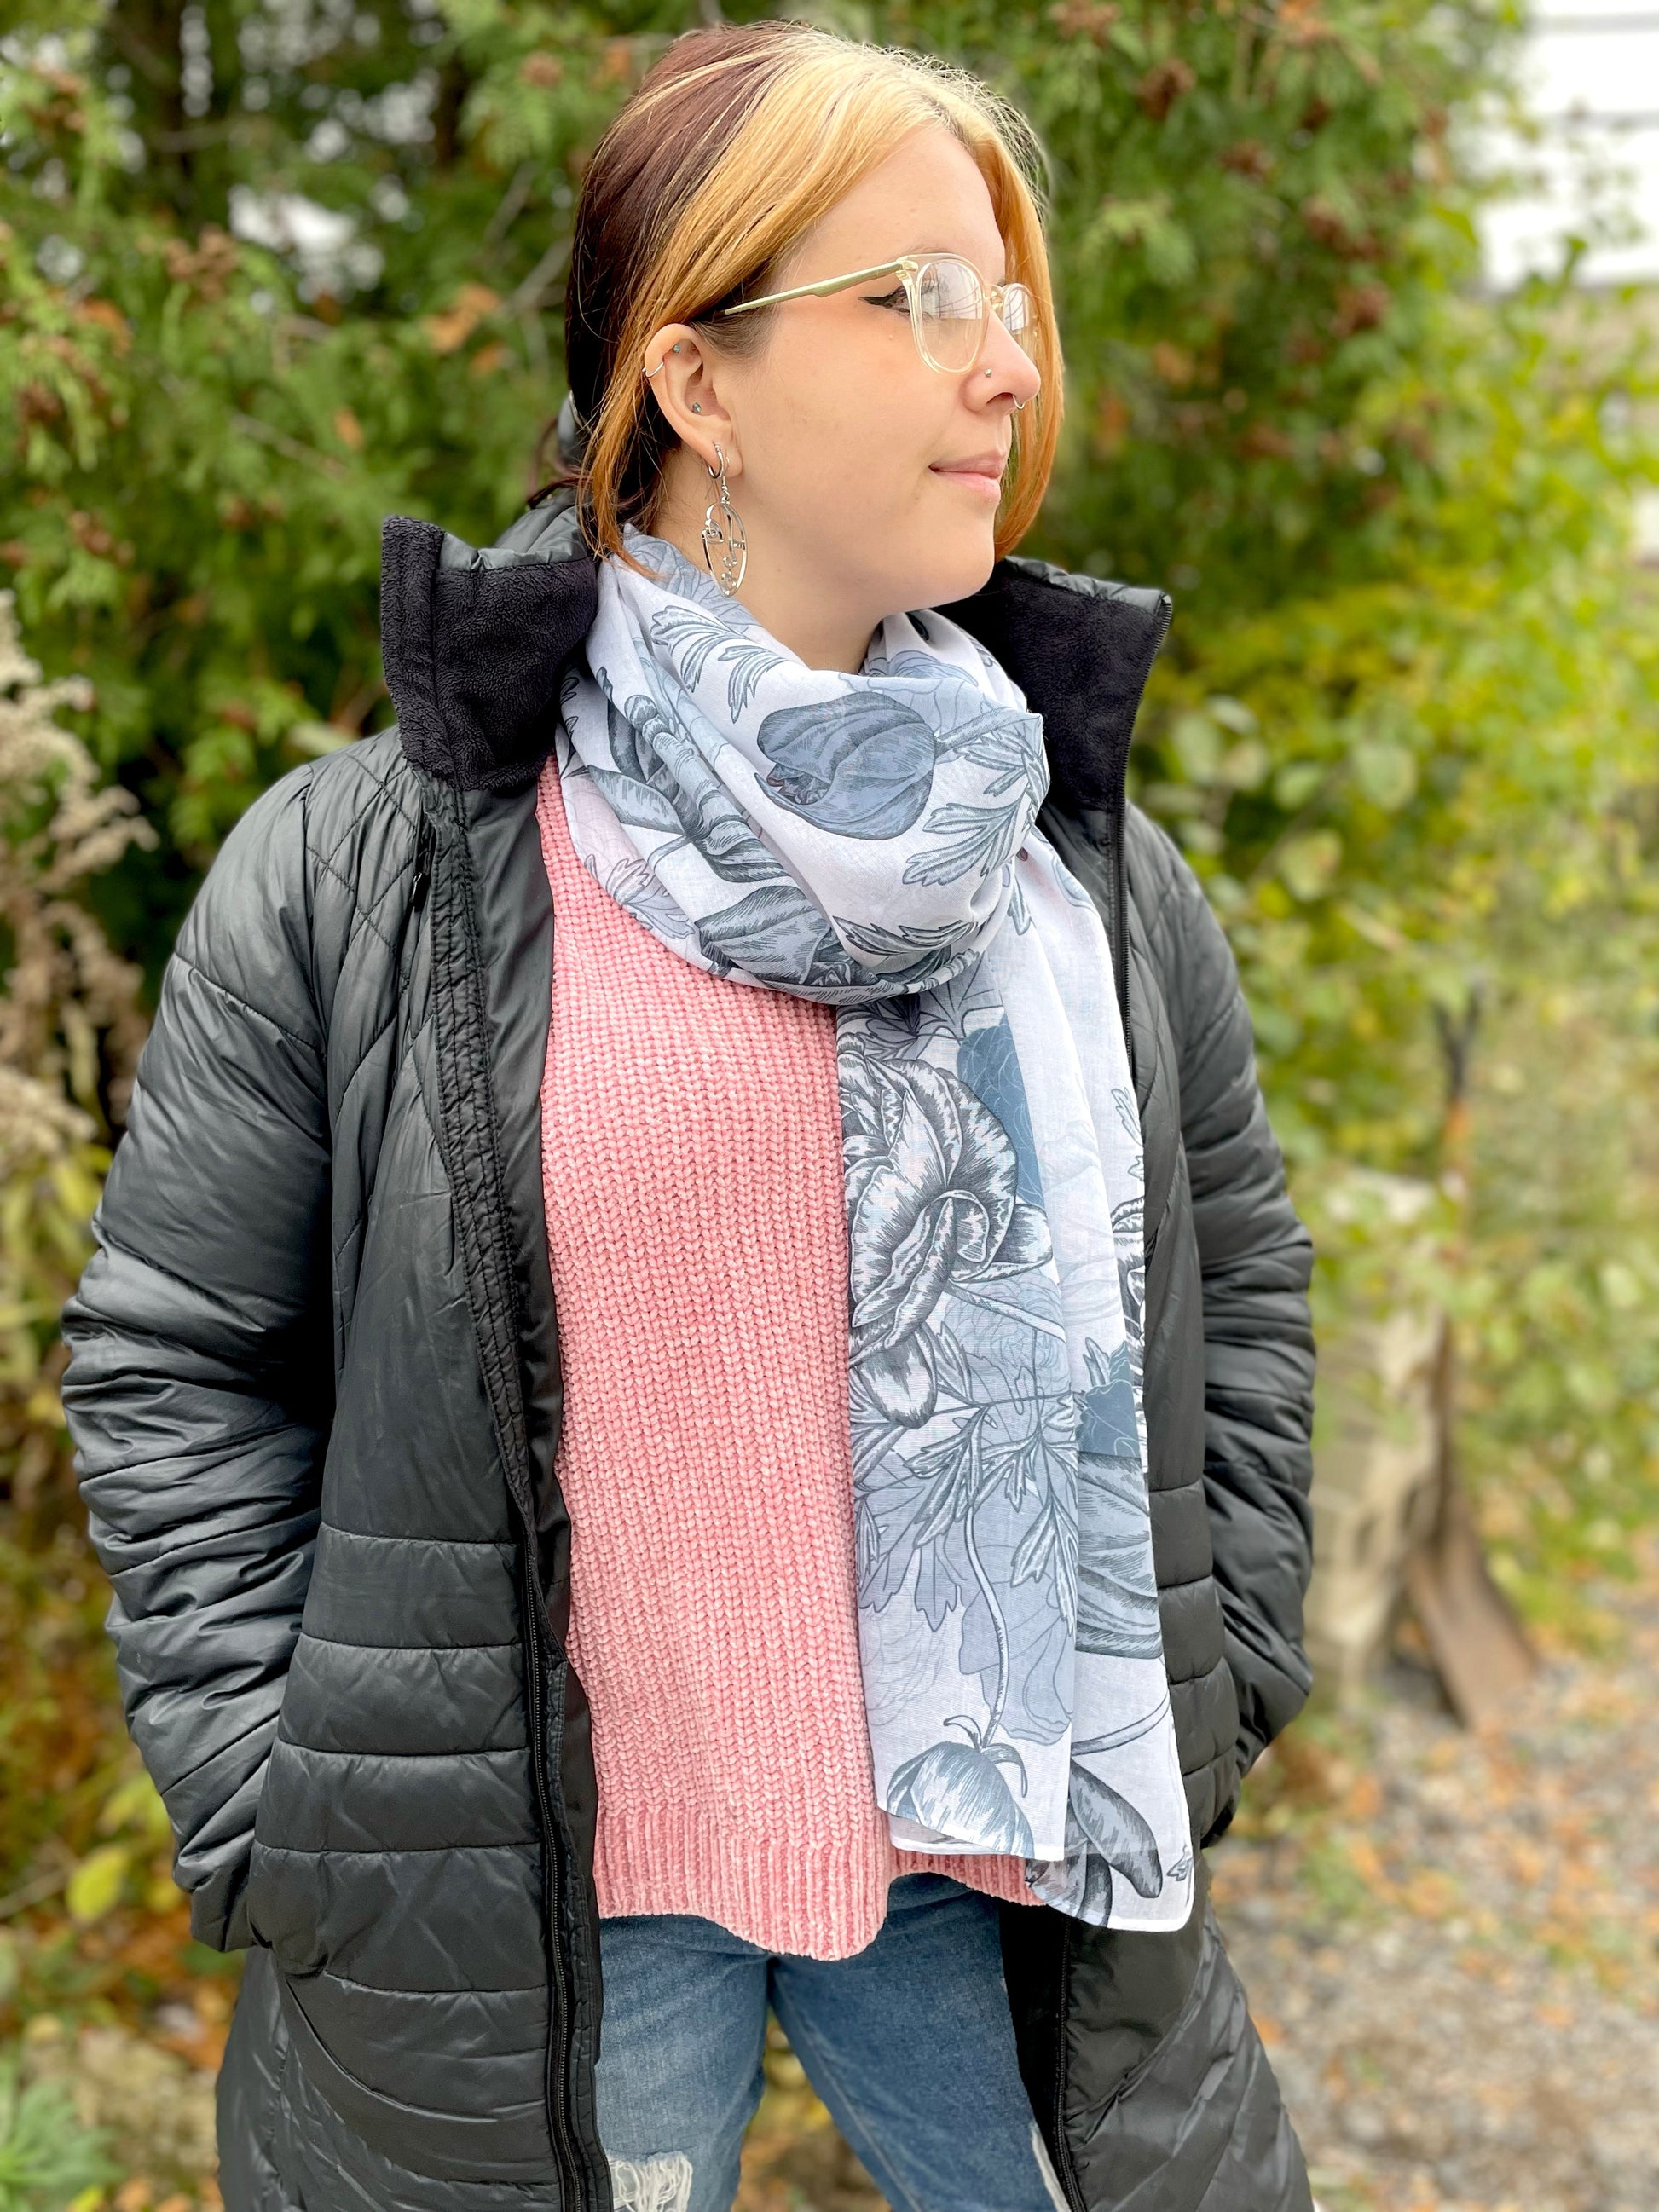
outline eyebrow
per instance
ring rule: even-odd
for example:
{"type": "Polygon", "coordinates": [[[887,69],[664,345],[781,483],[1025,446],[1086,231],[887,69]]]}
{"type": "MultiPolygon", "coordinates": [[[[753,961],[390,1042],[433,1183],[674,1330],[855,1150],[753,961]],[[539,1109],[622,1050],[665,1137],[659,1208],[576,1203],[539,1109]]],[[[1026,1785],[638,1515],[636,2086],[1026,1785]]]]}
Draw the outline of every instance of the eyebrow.
{"type": "MultiPolygon", "coordinates": [[[[975,266],[979,266],[975,256],[959,248],[936,243],[904,248],[905,257],[913,258],[924,259],[938,255],[947,255],[968,260],[975,266]]],[[[1006,282],[1007,250],[1005,241],[1003,252],[1004,274],[1000,278],[992,277],[988,280],[994,283],[1006,282]]]]}
{"type": "MultiPolygon", "coordinates": [[[[933,247],[919,253],[895,257],[887,261],[832,278],[816,280],[714,310],[721,317],[731,317],[807,297],[828,297],[897,272],[904,258],[923,261],[934,256],[950,256],[972,261],[952,248],[933,247]]],[[[994,283],[993,289],[999,290],[1007,283],[1005,252],[1005,276],[994,283]]]]}

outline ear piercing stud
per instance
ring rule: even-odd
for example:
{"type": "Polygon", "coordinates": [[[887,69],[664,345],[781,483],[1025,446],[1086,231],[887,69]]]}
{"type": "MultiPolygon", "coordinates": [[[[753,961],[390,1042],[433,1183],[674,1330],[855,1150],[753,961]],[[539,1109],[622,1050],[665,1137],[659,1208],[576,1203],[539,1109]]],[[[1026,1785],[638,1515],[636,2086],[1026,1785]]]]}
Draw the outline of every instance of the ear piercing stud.
{"type": "MultiPolygon", "coordinates": [[[[642,373],[647,379],[653,376],[660,371],[664,364],[662,359],[653,367],[642,367],[642,373]]],[[[682,350],[682,343],[677,343],[671,349],[675,355],[682,350]]]]}

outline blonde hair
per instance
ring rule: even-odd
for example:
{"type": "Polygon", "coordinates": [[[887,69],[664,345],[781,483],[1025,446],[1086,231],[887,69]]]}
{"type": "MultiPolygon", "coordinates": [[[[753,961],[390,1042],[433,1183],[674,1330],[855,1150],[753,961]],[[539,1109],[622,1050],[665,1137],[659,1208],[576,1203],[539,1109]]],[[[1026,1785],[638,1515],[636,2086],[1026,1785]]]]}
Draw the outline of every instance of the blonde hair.
{"type": "MultiPolygon", "coordinates": [[[[587,434],[577,483],[582,526],[596,552],[622,555],[623,522],[651,523],[665,458],[675,441],[640,374],[647,339],[666,323],[704,323],[720,306],[762,289],[778,263],[856,183],[921,125],[944,125],[966,149],[984,178],[1007,253],[1007,276],[1029,287],[1037,308],[1031,348],[1042,387],[1020,416],[995,538],[999,556],[1016,544],[1036,518],[1052,470],[1062,406],[1062,366],[1037,190],[1040,151],[1024,119],[969,74],[901,51],[863,45],[802,25],[775,21],[696,30],[678,39],[611,125],[588,167],[578,209],[567,304],[567,356],[573,402],[587,434]]],[[[731,352],[759,343],[772,309],[719,324],[714,342],[731,352]]]]}

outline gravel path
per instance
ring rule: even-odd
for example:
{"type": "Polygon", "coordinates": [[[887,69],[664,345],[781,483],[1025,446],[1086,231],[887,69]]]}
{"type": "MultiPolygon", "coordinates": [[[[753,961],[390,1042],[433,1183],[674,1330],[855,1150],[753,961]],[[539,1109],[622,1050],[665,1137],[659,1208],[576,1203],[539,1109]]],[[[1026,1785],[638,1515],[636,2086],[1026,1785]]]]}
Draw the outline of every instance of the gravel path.
{"type": "Polygon", "coordinates": [[[1445,1712],[1427,1673],[1398,1663],[1361,1714],[1347,1723],[1298,1730],[1261,1776],[1247,1834],[1214,1851],[1217,1906],[1302,2136],[1324,2212],[1656,2212],[1659,2196],[1659,1559],[1636,1583],[1605,1592],[1602,1607],[1623,1648],[1597,1659],[1554,1659],[1540,1671],[1516,1727],[1504,1739],[1471,1738],[1445,1712]]]}

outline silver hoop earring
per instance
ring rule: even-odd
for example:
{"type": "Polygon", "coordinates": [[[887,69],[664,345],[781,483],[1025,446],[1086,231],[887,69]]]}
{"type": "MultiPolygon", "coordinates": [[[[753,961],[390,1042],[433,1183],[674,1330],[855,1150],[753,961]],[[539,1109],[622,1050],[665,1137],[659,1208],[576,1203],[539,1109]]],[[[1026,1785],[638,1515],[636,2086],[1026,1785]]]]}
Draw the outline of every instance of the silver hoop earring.
{"type": "Polygon", "coordinates": [[[1029,402],[1015,401],[1012,403],[1014,411],[1024,411],[1029,402]]]}
{"type": "Polygon", "coordinates": [[[704,464],[707,473],[718,487],[707,508],[700,538],[706,565],[725,596],[735,596],[742,583],[746,568],[746,538],[742,521],[732,503],[723,449],[715,442],[715,465],[704,464]],[[716,569],[714,556],[718,550],[720,566],[716,569]]]}

